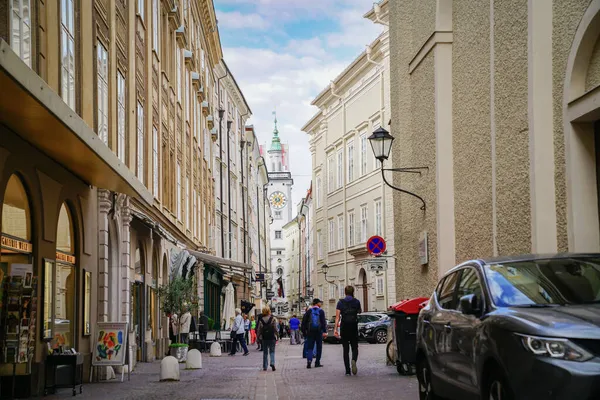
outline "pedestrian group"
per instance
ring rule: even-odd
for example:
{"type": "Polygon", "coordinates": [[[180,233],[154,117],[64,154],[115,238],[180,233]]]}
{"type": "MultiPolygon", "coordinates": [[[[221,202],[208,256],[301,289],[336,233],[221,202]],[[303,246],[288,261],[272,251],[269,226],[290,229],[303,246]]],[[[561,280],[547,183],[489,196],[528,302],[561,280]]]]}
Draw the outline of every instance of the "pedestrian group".
{"type": "MultiPolygon", "coordinates": [[[[240,309],[235,309],[236,315],[231,331],[232,345],[230,355],[236,355],[237,343],[239,342],[244,352],[244,357],[249,354],[247,343],[256,344],[259,351],[263,350],[263,371],[267,371],[269,366],[275,372],[275,351],[277,342],[287,333],[290,337],[290,345],[303,345],[303,358],[307,360],[306,368],[311,369],[315,359],[314,368],[320,368],[324,366],[321,362],[323,340],[327,338],[327,322],[321,299],[314,299],[311,307],[307,307],[301,322],[295,314],[289,321],[289,326],[279,322],[272,314],[270,307],[264,307],[256,318],[253,316],[243,315],[240,309]]],[[[357,375],[358,345],[358,316],[362,311],[360,301],[354,297],[354,286],[345,286],[345,298],[339,300],[336,307],[334,336],[342,342],[344,368],[347,376],[357,375]]]]}

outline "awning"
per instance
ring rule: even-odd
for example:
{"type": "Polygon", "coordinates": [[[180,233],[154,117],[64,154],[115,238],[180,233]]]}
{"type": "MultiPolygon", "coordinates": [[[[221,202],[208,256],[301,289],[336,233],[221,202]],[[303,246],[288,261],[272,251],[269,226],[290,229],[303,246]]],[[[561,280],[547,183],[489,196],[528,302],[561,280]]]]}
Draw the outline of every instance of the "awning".
{"type": "Polygon", "coordinates": [[[213,265],[218,266],[223,272],[245,277],[249,276],[252,272],[253,268],[251,265],[242,263],[237,261],[226,259],[208,254],[197,251],[192,250],[188,250],[188,252],[199,260],[205,263],[213,265]]]}
{"type": "Polygon", "coordinates": [[[2,91],[0,98],[0,124],[5,125],[27,141],[76,175],[86,183],[141,199],[151,205],[153,200],[151,193],[99,138],[80,116],[75,113],[49,85],[19,58],[5,41],[0,40],[0,87],[2,91]]]}

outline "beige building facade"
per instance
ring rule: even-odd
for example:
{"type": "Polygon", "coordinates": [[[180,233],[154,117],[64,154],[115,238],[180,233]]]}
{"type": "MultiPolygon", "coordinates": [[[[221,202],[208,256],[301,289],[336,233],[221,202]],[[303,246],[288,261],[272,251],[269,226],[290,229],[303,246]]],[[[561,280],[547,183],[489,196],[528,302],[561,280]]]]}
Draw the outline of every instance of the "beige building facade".
{"type": "MultiPolygon", "coordinates": [[[[314,296],[323,300],[327,315],[335,314],[336,301],[344,296],[344,286],[349,285],[355,286],[357,298],[361,301],[364,311],[384,310],[396,300],[396,277],[395,260],[397,248],[393,239],[393,223],[395,211],[392,206],[392,193],[390,188],[384,185],[379,164],[372,153],[368,138],[374,130],[389,120],[389,32],[385,28],[383,33],[319,94],[312,104],[318,107],[319,111],[302,129],[309,137],[313,168],[312,241],[314,245],[311,263],[317,272],[317,281],[314,285],[314,296]],[[371,272],[368,262],[371,258],[366,246],[367,239],[374,235],[379,235],[387,239],[387,270],[383,272],[371,272]],[[329,267],[326,280],[322,268],[324,263],[329,267]]],[[[375,22],[378,18],[387,18],[387,8],[369,18],[375,22]]]]}
{"type": "MultiPolygon", "coordinates": [[[[241,112],[232,114],[236,154],[240,154],[238,140],[244,132],[243,98],[235,82],[218,86],[225,71],[213,2],[184,0],[133,0],[57,1],[21,0],[2,3],[0,10],[0,136],[1,275],[3,279],[28,271],[36,284],[23,289],[28,304],[35,304],[30,313],[30,346],[17,354],[17,396],[37,395],[43,390],[45,339],[55,346],[73,347],[84,356],[85,380],[89,375],[95,326],[98,321],[129,322],[129,366],[163,357],[169,343],[168,322],[158,303],[157,289],[175,275],[190,277],[197,283],[201,309],[218,324],[221,307],[222,288],[227,281],[250,273],[245,263],[216,255],[213,231],[216,213],[213,169],[218,111],[224,99],[231,99],[241,112]],[[223,86],[232,94],[225,97],[223,86]]],[[[12,374],[12,363],[7,363],[6,336],[1,336],[0,376],[12,374]]],[[[2,391],[11,387],[2,377],[2,391]]],[[[2,307],[1,319],[8,315],[2,307]]]]}
{"type": "Polygon", "coordinates": [[[398,253],[397,295],[403,298],[430,295],[439,277],[456,264],[469,259],[511,254],[600,251],[600,232],[598,220],[598,161],[600,78],[600,0],[510,1],[491,0],[487,2],[432,0],[428,1],[390,1],[391,93],[391,126],[385,126],[396,139],[392,149],[393,167],[428,166],[430,171],[423,176],[395,175],[393,184],[424,197],[428,206],[425,211],[420,210],[418,200],[401,193],[394,193],[395,243],[398,253]],[[427,254],[426,264],[420,258],[427,254]]]}

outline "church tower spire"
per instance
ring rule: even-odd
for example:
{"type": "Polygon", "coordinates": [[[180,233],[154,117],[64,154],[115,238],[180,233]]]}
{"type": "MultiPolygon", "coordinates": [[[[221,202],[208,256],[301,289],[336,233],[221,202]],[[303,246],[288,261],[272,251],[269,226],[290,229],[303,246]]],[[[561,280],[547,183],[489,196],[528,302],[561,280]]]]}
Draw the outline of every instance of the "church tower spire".
{"type": "Polygon", "coordinates": [[[277,151],[281,152],[282,150],[281,143],[279,138],[279,134],[277,126],[277,122],[276,111],[273,111],[274,119],[274,127],[272,141],[269,151],[277,151]]]}

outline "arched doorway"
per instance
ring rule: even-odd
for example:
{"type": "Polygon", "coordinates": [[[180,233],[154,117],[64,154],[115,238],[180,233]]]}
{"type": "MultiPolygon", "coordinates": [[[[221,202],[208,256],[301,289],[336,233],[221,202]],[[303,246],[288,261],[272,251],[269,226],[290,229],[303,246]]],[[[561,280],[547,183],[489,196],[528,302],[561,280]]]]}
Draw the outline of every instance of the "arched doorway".
{"type": "Polygon", "coordinates": [[[132,328],[135,335],[137,346],[137,352],[136,357],[137,361],[143,361],[145,337],[144,316],[144,280],[146,265],[145,254],[143,245],[139,240],[136,245],[134,257],[134,264],[135,280],[132,284],[131,292],[132,316],[132,328]]]}
{"type": "Polygon", "coordinates": [[[363,312],[365,312],[369,310],[369,301],[368,284],[366,272],[362,267],[359,273],[359,287],[363,290],[361,291],[362,295],[362,299],[361,303],[363,312]]]}
{"type": "Polygon", "coordinates": [[[73,223],[70,211],[64,202],[60,208],[57,226],[56,247],[56,261],[54,275],[53,279],[54,285],[53,291],[54,295],[54,308],[52,317],[53,327],[53,347],[63,346],[68,349],[76,346],[76,314],[75,310],[76,302],[76,265],[73,223]]]}
{"type": "Polygon", "coordinates": [[[34,347],[29,348],[28,343],[35,340],[36,316],[32,316],[32,305],[36,300],[37,292],[33,283],[38,278],[32,263],[32,252],[33,248],[31,240],[32,231],[29,198],[21,179],[16,175],[12,175],[9,179],[5,189],[1,212],[2,221],[0,239],[0,315],[3,334],[10,334],[22,340],[14,341],[15,345],[10,355],[4,348],[4,359],[0,360],[0,364],[24,363],[36,353],[34,347]],[[4,283],[10,279],[11,285],[18,284],[12,288],[11,302],[3,306],[3,299],[7,298],[4,293],[4,283]],[[1,314],[5,309],[8,314],[1,314]],[[16,305],[12,300],[17,299],[16,305]]]}
{"type": "Polygon", "coordinates": [[[574,37],[568,60],[564,86],[563,109],[563,116],[565,143],[568,237],[568,250],[572,252],[587,252],[600,251],[600,117],[600,108],[596,99],[600,94],[597,69],[590,68],[591,65],[600,63],[600,7],[600,1],[594,0],[590,4],[579,24],[574,37]]]}

